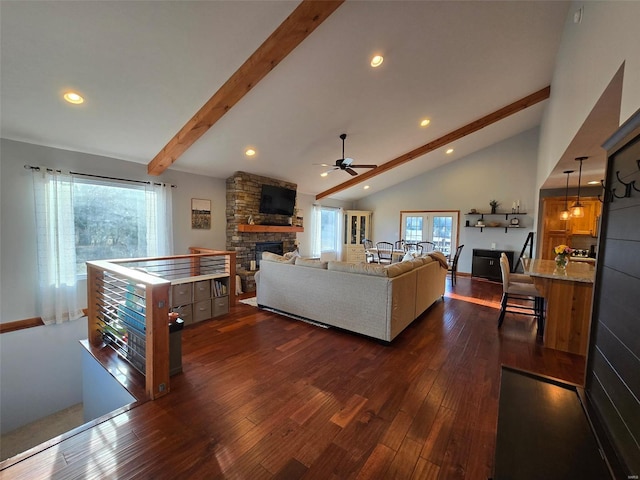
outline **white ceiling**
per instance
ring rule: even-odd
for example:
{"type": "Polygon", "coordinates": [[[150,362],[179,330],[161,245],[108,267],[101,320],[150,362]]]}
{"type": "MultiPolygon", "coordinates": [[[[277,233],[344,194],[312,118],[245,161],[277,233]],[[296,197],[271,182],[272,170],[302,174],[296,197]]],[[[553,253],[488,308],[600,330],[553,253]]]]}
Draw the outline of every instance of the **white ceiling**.
{"type": "MultiPolygon", "coordinates": [[[[463,2],[415,1],[347,1],[203,136],[170,168],[224,179],[239,170],[295,182],[300,192],[314,195],[352,178],[339,170],[322,179],[318,174],[327,169],[313,164],[332,163],[341,156],[340,133],[347,133],[345,154],[357,163],[382,164],[551,84],[556,53],[569,4],[561,1],[463,2]],[[377,52],[385,56],[384,64],[376,70],[369,66],[370,57],[377,52]],[[254,146],[259,154],[250,160],[242,154],[247,146],[254,146]],[[429,128],[418,127],[423,117],[432,119],[429,128]]],[[[147,164],[298,4],[291,1],[5,1],[0,2],[1,30],[1,134],[6,138],[147,164]],[[60,97],[69,88],[84,94],[86,101],[80,108],[68,105],[60,97]]],[[[539,125],[546,101],[455,142],[452,156],[440,149],[366,182],[372,187],[365,192],[359,184],[332,197],[347,200],[360,198],[539,125]]]]}

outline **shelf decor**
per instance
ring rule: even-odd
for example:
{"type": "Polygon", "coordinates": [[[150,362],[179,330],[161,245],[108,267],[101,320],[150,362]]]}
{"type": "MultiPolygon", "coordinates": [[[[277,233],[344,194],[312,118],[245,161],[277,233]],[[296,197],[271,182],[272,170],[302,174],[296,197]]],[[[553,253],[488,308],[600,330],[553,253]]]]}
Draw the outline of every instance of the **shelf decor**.
{"type": "Polygon", "coordinates": [[[488,203],[491,207],[491,214],[496,214],[496,211],[497,207],[501,204],[496,200],[492,200],[488,203]]]}

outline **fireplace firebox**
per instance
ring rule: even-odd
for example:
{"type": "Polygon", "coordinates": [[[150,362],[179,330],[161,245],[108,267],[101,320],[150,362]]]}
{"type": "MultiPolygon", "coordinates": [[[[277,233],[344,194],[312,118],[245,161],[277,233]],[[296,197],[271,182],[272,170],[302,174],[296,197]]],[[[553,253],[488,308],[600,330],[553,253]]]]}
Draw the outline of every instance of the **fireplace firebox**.
{"type": "Polygon", "coordinates": [[[269,252],[274,253],[282,256],[284,252],[283,247],[283,242],[256,242],[255,247],[256,267],[259,268],[263,252],[269,252]]]}

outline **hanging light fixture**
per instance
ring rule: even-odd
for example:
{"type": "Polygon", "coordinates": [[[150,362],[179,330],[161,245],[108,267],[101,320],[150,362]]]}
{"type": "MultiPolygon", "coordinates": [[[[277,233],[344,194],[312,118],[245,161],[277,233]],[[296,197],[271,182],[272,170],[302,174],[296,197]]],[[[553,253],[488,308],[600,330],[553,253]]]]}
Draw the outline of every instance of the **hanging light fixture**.
{"type": "Polygon", "coordinates": [[[582,162],[589,157],[577,157],[575,160],[580,162],[579,173],[579,179],[577,199],[575,203],[571,206],[571,216],[576,218],[580,218],[584,217],[584,208],[580,201],[580,188],[581,178],[582,162]]]}
{"type": "Polygon", "coordinates": [[[574,172],[574,170],[565,170],[567,171],[562,172],[567,175],[565,194],[565,200],[564,209],[560,214],[560,219],[563,220],[567,220],[570,218],[571,214],[568,207],[568,192],[569,178],[570,174],[574,172]]]}

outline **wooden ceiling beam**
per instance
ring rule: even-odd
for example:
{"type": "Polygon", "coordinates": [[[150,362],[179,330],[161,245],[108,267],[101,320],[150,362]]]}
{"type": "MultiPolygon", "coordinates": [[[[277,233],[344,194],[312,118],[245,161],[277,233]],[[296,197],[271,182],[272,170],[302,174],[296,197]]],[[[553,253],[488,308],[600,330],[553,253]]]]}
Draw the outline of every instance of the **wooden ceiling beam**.
{"type": "Polygon", "coordinates": [[[272,70],[338,8],[345,0],[303,0],[300,4],[284,21],[205,104],[179,131],[155,157],[148,165],[148,174],[159,175],[172,165],[175,161],[263,78],[272,70]]]}
{"type": "Polygon", "coordinates": [[[549,98],[550,94],[550,85],[540,90],[453,131],[441,137],[400,156],[373,169],[361,174],[316,195],[316,200],[326,197],[351,187],[390,170],[412,160],[460,139],[485,127],[549,98]]]}

